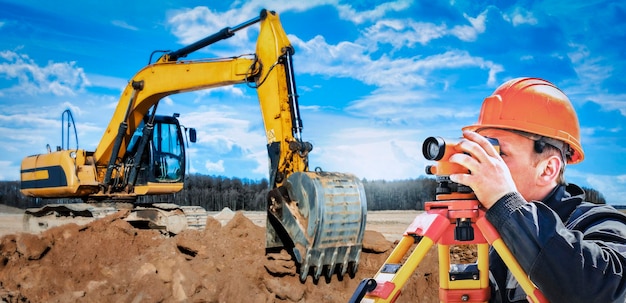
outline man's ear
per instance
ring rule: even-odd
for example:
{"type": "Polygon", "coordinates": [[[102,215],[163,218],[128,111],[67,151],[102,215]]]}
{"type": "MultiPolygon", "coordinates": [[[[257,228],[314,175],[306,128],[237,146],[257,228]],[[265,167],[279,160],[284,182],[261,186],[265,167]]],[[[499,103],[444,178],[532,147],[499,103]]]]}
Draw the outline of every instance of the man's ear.
{"type": "Polygon", "coordinates": [[[551,185],[555,183],[553,182],[558,182],[559,176],[563,163],[558,156],[553,155],[539,162],[538,169],[540,169],[538,179],[537,178],[538,185],[544,185],[542,186],[551,185]]]}

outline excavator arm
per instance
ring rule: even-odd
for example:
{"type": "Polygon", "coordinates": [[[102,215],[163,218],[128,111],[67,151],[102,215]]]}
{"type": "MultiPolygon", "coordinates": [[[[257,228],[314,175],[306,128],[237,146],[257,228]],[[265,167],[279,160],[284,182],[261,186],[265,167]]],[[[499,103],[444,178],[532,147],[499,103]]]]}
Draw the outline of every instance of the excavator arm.
{"type": "Polygon", "coordinates": [[[269,174],[271,190],[268,196],[268,214],[266,234],[266,247],[269,252],[279,249],[288,249],[300,266],[300,279],[304,281],[310,271],[316,281],[323,273],[328,278],[337,273],[342,276],[348,271],[351,275],[356,272],[361,251],[366,219],[366,201],[364,189],[359,179],[350,174],[326,172],[309,172],[308,154],[313,148],[312,144],[302,140],[302,124],[295,81],[292,56],[295,52],[284,31],[277,15],[270,12],[263,17],[256,52],[261,66],[256,85],[266,132],[270,171],[269,174]]]}

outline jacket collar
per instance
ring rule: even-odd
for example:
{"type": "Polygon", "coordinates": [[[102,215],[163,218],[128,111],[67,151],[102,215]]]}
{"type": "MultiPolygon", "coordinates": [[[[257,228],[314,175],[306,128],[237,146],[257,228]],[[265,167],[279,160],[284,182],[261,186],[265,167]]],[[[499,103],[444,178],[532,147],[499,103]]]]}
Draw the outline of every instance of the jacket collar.
{"type": "Polygon", "coordinates": [[[558,185],[541,201],[558,214],[562,222],[566,222],[574,210],[584,201],[585,193],[579,186],[572,184],[566,185],[558,185]]]}

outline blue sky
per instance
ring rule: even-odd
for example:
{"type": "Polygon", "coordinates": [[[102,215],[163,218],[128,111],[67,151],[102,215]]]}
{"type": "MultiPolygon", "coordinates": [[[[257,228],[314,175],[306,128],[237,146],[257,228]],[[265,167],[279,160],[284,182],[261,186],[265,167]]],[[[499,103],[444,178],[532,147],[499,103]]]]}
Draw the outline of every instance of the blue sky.
{"type": "MultiPolygon", "coordinates": [[[[310,156],[311,168],[319,167],[327,171],[349,172],[366,179],[405,179],[421,177],[427,164],[420,151],[426,136],[459,137],[461,127],[476,121],[482,100],[504,81],[519,76],[537,76],[553,82],[568,94],[578,113],[586,157],[582,163],[566,167],[567,181],[599,190],[611,204],[626,204],[626,160],[626,129],[626,3],[622,1],[362,1],[319,0],[305,1],[73,1],[0,1],[0,180],[18,180],[21,158],[61,144],[61,113],[70,108],[77,125],[80,148],[94,151],[111,117],[122,90],[133,75],[147,64],[152,50],[175,50],[222,29],[256,17],[263,7],[277,12],[295,49],[294,64],[303,124],[303,138],[315,146],[310,156]]],[[[263,125],[255,91],[244,84],[176,95],[164,99],[159,106],[159,114],[180,113],[182,124],[199,130],[199,140],[190,150],[190,170],[196,173],[255,179],[267,178],[267,160],[263,125]]],[[[258,26],[252,26],[230,38],[192,55],[196,57],[213,58],[253,53],[258,26]]]]}

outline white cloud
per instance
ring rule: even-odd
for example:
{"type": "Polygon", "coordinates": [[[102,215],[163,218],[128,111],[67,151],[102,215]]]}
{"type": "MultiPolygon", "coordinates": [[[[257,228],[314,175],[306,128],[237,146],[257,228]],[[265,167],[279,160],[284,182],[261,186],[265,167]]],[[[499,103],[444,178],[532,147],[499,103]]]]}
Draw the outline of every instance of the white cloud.
{"type": "Polygon", "coordinates": [[[266,176],[268,175],[269,163],[268,157],[268,153],[266,148],[264,148],[250,154],[245,158],[250,159],[251,159],[257,164],[256,167],[251,171],[255,174],[266,176]]]}
{"type": "Polygon", "coordinates": [[[626,175],[605,175],[591,174],[587,172],[583,173],[573,168],[568,168],[566,171],[566,177],[568,178],[584,180],[589,186],[602,194],[606,200],[608,204],[619,204],[623,205],[624,201],[623,197],[626,196],[626,175]]]}
{"type": "MultiPolygon", "coordinates": [[[[339,11],[340,17],[358,24],[368,20],[377,20],[389,12],[403,10],[409,7],[413,0],[401,0],[383,3],[368,11],[356,11],[349,5],[339,5],[336,0],[305,1],[273,1],[271,7],[267,7],[266,2],[258,0],[254,1],[236,2],[231,5],[233,9],[223,12],[216,11],[204,6],[200,6],[190,9],[175,10],[169,12],[167,22],[172,28],[172,33],[179,38],[181,44],[187,45],[197,41],[226,27],[234,27],[257,16],[262,8],[276,11],[280,14],[291,11],[303,11],[315,7],[326,5],[332,5],[339,11]]],[[[221,43],[237,48],[234,52],[231,48],[229,53],[225,52],[219,46],[211,48],[213,52],[219,56],[228,56],[240,54],[246,50],[253,51],[255,46],[250,43],[249,31],[243,30],[221,43]]],[[[252,34],[258,31],[254,26],[252,34]]]]}
{"type": "MultiPolygon", "coordinates": [[[[168,12],[167,23],[171,28],[172,33],[178,38],[181,44],[188,45],[215,33],[227,27],[232,28],[254,18],[259,16],[261,9],[265,8],[283,13],[289,11],[302,11],[309,8],[325,4],[333,3],[336,1],[273,1],[271,7],[266,7],[266,1],[246,1],[244,2],[235,2],[231,5],[232,9],[222,12],[215,11],[205,6],[200,6],[178,10],[173,10],[168,12]]],[[[211,50],[216,56],[224,57],[238,55],[253,52],[255,45],[250,43],[251,39],[250,32],[253,38],[258,31],[258,27],[252,26],[246,29],[235,32],[235,35],[222,41],[212,46],[211,50]]]]}
{"type": "Polygon", "coordinates": [[[358,42],[368,44],[391,44],[396,50],[405,47],[412,47],[417,43],[424,45],[431,41],[442,37],[448,34],[447,26],[443,25],[437,25],[430,23],[418,22],[411,20],[399,20],[382,20],[377,22],[373,25],[365,29],[363,36],[358,42]]]}
{"type": "Polygon", "coordinates": [[[110,76],[97,74],[87,74],[90,84],[90,86],[95,87],[101,87],[110,89],[119,90],[120,94],[126,86],[128,82],[128,80],[124,78],[110,76]]]}
{"type": "Polygon", "coordinates": [[[253,16],[258,13],[262,9],[267,9],[271,11],[275,11],[280,13],[290,11],[295,11],[297,12],[304,11],[311,8],[326,5],[337,5],[338,0],[314,0],[304,1],[282,0],[276,0],[269,2],[265,0],[237,0],[232,3],[230,7],[239,12],[244,16],[253,16]]]}
{"type": "Polygon", "coordinates": [[[411,6],[413,2],[412,0],[399,0],[397,1],[389,2],[385,2],[376,6],[372,10],[359,11],[355,10],[351,5],[337,5],[337,9],[339,13],[340,18],[351,21],[356,24],[360,24],[364,22],[379,19],[386,15],[387,13],[391,12],[395,12],[404,10],[411,6]]]}
{"type": "Polygon", "coordinates": [[[329,45],[322,36],[317,36],[308,41],[302,41],[296,37],[292,37],[292,42],[299,51],[300,56],[309,60],[299,61],[298,72],[348,78],[354,78],[366,84],[382,87],[413,87],[426,85],[429,73],[436,70],[474,67],[487,70],[488,74],[486,82],[490,83],[495,82],[495,77],[497,73],[503,70],[502,66],[493,62],[471,56],[467,51],[454,50],[426,57],[417,56],[402,58],[394,58],[384,55],[377,59],[373,59],[365,47],[351,42],[341,42],[336,45],[329,45]]]}
{"type": "Polygon", "coordinates": [[[210,160],[206,160],[205,163],[205,167],[209,173],[221,173],[225,171],[224,165],[224,161],[223,160],[219,160],[216,162],[211,162],[210,160]]]}
{"type": "Polygon", "coordinates": [[[609,111],[614,110],[618,110],[622,116],[626,116],[626,94],[603,94],[601,93],[596,95],[588,97],[588,100],[591,100],[601,105],[605,110],[609,111]]]}
{"type": "Polygon", "coordinates": [[[411,48],[417,43],[425,45],[433,40],[448,36],[453,36],[463,41],[474,41],[480,33],[484,32],[486,28],[485,24],[487,10],[475,18],[470,17],[464,14],[470,25],[458,25],[451,28],[444,24],[438,24],[416,21],[412,19],[401,20],[397,19],[383,19],[378,21],[373,25],[365,29],[363,36],[356,42],[371,46],[370,49],[376,49],[376,44],[388,44],[393,45],[394,49],[411,48]]]}
{"type": "Polygon", "coordinates": [[[173,100],[170,96],[167,96],[163,98],[159,101],[163,103],[162,104],[170,105],[171,106],[175,105],[175,104],[173,100]]]}
{"type": "Polygon", "coordinates": [[[247,106],[243,105],[224,105],[220,103],[210,106],[202,106],[194,111],[181,116],[181,123],[188,127],[196,128],[198,132],[198,142],[196,142],[196,148],[208,148],[214,153],[222,155],[229,153],[235,149],[243,154],[240,156],[255,158],[253,155],[261,151],[265,151],[265,132],[253,124],[259,124],[262,119],[260,111],[257,104],[253,103],[247,106]]]}
{"type": "Polygon", "coordinates": [[[611,64],[607,64],[607,59],[600,56],[594,56],[592,51],[588,47],[587,45],[576,43],[569,43],[568,45],[571,49],[567,54],[577,75],[578,75],[579,79],[585,79],[585,81],[581,81],[579,89],[583,91],[596,91],[596,89],[591,89],[598,87],[601,82],[613,76],[613,68],[611,64]]]}
{"type": "Polygon", "coordinates": [[[20,167],[15,165],[10,161],[6,161],[0,160],[0,180],[19,180],[19,171],[20,167]]]}
{"type": "Polygon", "coordinates": [[[421,148],[416,140],[398,140],[399,135],[389,131],[387,139],[375,139],[381,137],[381,132],[376,137],[376,128],[367,130],[363,129],[363,133],[355,135],[354,129],[335,134],[341,144],[331,145],[325,145],[313,151],[311,160],[312,168],[319,166],[326,171],[352,173],[359,178],[395,180],[400,179],[416,178],[423,174],[425,162],[421,154],[421,148]],[[375,136],[374,140],[367,135],[368,140],[352,140],[354,136],[363,136],[369,133],[375,136]],[[346,139],[341,142],[341,138],[346,139]]]}
{"type": "Polygon", "coordinates": [[[516,6],[513,12],[509,14],[503,14],[503,19],[510,23],[514,25],[512,26],[517,26],[526,24],[531,25],[537,25],[538,21],[532,12],[518,6],[516,6]]]}
{"type": "Polygon", "coordinates": [[[614,77],[615,70],[612,63],[608,63],[609,59],[601,56],[594,56],[592,51],[586,45],[574,43],[568,45],[571,49],[567,54],[577,75],[577,79],[584,79],[584,81],[576,81],[566,88],[568,94],[573,103],[582,103],[590,100],[599,104],[607,111],[615,110],[619,110],[622,115],[626,117],[626,94],[622,93],[612,93],[603,88],[603,82],[614,77]]]}
{"type": "Polygon", "coordinates": [[[122,28],[127,29],[134,31],[137,31],[138,29],[138,28],[129,24],[125,21],[119,20],[114,20],[110,22],[115,26],[122,28]]]}
{"type": "Polygon", "coordinates": [[[475,18],[470,17],[464,13],[464,17],[470,22],[471,26],[462,25],[454,26],[450,31],[451,34],[455,36],[459,39],[463,41],[469,41],[467,42],[475,41],[478,35],[484,32],[486,28],[485,24],[487,11],[485,11],[475,18]]]}
{"type": "MultiPolygon", "coordinates": [[[[168,25],[172,27],[172,33],[179,38],[181,44],[188,45],[215,33],[226,27],[233,27],[258,15],[258,11],[253,14],[246,14],[240,10],[230,10],[226,12],[217,12],[203,6],[199,6],[192,9],[179,10],[170,12],[167,21],[168,25]]],[[[220,43],[222,45],[229,45],[238,48],[252,49],[249,44],[248,31],[243,30],[238,32],[233,36],[220,43]]],[[[225,53],[219,56],[237,55],[241,52],[225,53]]]]}
{"type": "Polygon", "coordinates": [[[246,94],[244,90],[243,90],[241,86],[229,85],[224,86],[214,87],[213,88],[200,90],[195,92],[197,99],[194,101],[195,103],[206,102],[206,97],[210,97],[212,95],[220,94],[224,94],[238,98],[244,97],[246,94]]]}
{"type": "Polygon", "coordinates": [[[62,105],[64,107],[70,111],[73,118],[74,115],[79,116],[82,114],[82,111],[80,107],[70,102],[63,102],[62,105]]]}
{"type": "Polygon", "coordinates": [[[11,87],[0,89],[0,93],[7,94],[33,95],[44,94],[52,94],[58,96],[75,96],[77,90],[79,91],[90,85],[90,83],[82,68],[76,66],[76,62],[66,62],[58,63],[50,61],[46,66],[40,66],[27,55],[4,50],[6,51],[0,51],[0,58],[4,59],[0,66],[0,74],[9,79],[18,81],[11,87]]]}
{"type": "MultiPolygon", "coordinates": [[[[470,55],[467,51],[453,50],[423,58],[419,56],[409,57],[397,57],[387,54],[373,56],[380,44],[389,44],[398,49],[418,43],[423,44],[446,35],[452,35],[464,41],[472,41],[477,35],[485,30],[486,11],[474,18],[464,15],[471,26],[457,26],[451,29],[443,25],[437,25],[409,20],[391,20],[382,18],[386,13],[405,9],[411,5],[412,1],[398,1],[381,4],[369,11],[358,13],[348,5],[335,5],[343,16],[358,23],[368,20],[382,19],[366,29],[363,35],[356,42],[342,41],[332,45],[327,43],[324,37],[317,36],[308,41],[304,41],[293,35],[288,36],[297,51],[299,58],[307,58],[307,60],[299,60],[296,66],[297,72],[335,77],[354,78],[366,84],[380,87],[387,86],[422,86],[426,84],[426,76],[432,71],[439,69],[447,69],[475,67],[487,70],[486,82],[492,85],[496,82],[496,74],[503,70],[502,66],[470,55]]],[[[209,33],[213,33],[224,27],[245,21],[246,11],[258,10],[260,1],[248,3],[235,3],[230,7],[238,7],[224,12],[218,12],[205,7],[197,7],[171,13],[168,22],[173,28],[173,32],[185,44],[195,42],[209,33]]],[[[239,51],[212,48],[214,53],[226,56],[240,53],[243,48],[252,49],[254,44],[249,41],[248,32],[243,31],[228,39],[229,45],[239,49],[239,51]]],[[[276,5],[281,7],[282,11],[302,9],[332,2],[321,1],[303,6],[296,6],[287,2],[280,2],[276,5]]]]}
{"type": "MultiPolygon", "coordinates": [[[[15,111],[19,111],[19,109],[9,108],[4,107],[2,116],[0,114],[0,126],[11,126],[20,129],[26,126],[32,125],[41,126],[45,129],[49,129],[53,127],[56,131],[61,124],[56,119],[60,118],[61,113],[63,109],[57,112],[53,110],[58,108],[62,108],[62,106],[54,105],[44,105],[37,109],[30,109],[19,112],[13,112],[15,111]]],[[[10,136],[15,134],[9,133],[0,133],[0,135],[10,136]]],[[[19,105],[14,106],[18,107],[19,105]]]]}
{"type": "Polygon", "coordinates": [[[448,103],[444,104],[436,104],[432,100],[440,100],[441,96],[431,92],[430,90],[417,90],[419,89],[407,90],[379,89],[360,99],[353,101],[346,109],[347,112],[360,117],[379,119],[381,123],[388,125],[418,125],[425,122],[416,122],[419,121],[433,121],[449,119],[472,118],[476,116],[478,109],[472,103],[465,106],[452,106],[448,103]]]}
{"type": "MultiPolygon", "coordinates": [[[[312,143],[314,147],[310,155],[310,170],[320,167],[325,171],[342,172],[355,174],[359,178],[391,180],[395,179],[416,178],[424,174],[424,169],[426,162],[421,153],[421,138],[432,135],[442,135],[443,129],[439,129],[436,134],[426,134],[422,132],[434,129],[431,124],[428,128],[418,127],[410,127],[394,125],[390,126],[372,122],[373,116],[356,118],[352,115],[335,115],[328,112],[312,111],[303,111],[302,116],[306,126],[303,132],[303,139],[312,143]]],[[[454,129],[458,132],[459,126],[454,129]]]]}

